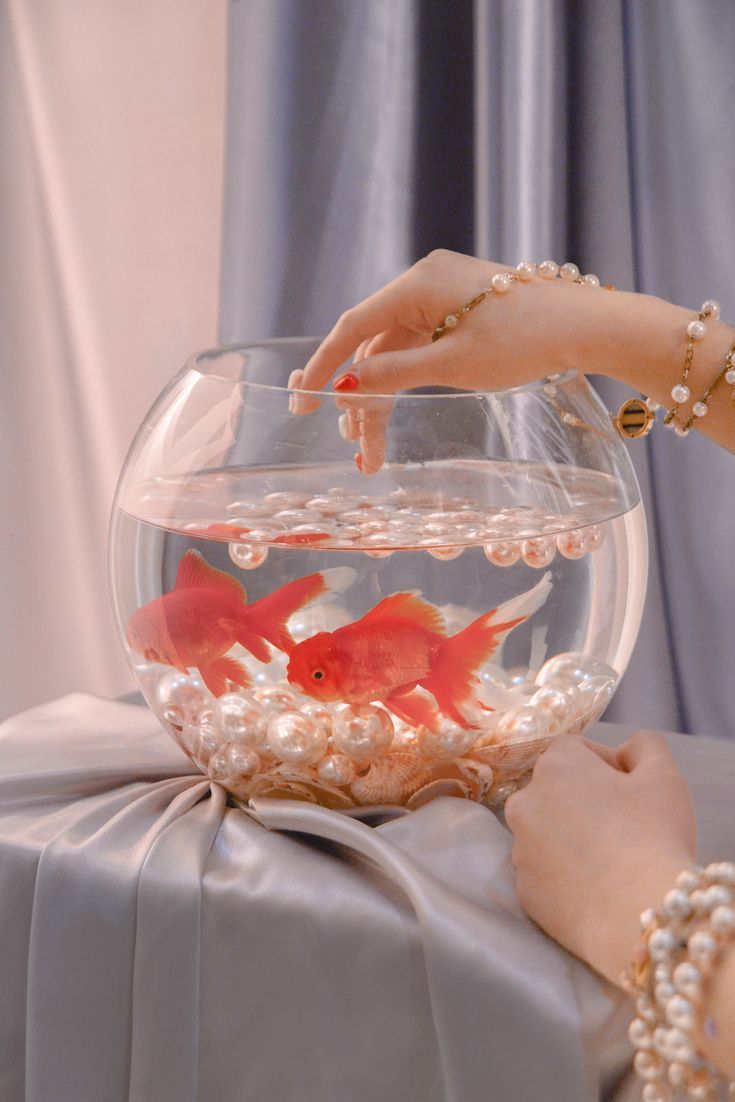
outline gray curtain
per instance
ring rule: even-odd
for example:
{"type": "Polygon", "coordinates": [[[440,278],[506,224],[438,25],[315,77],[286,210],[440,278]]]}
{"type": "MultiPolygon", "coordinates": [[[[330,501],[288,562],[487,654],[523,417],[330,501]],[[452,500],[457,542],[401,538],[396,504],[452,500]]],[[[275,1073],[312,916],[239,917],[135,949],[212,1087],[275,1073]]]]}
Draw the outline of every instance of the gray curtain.
{"type": "MultiPolygon", "coordinates": [[[[570,260],[620,286],[655,294],[696,309],[707,296],[719,299],[726,319],[735,321],[735,205],[732,201],[735,154],[730,123],[735,107],[735,6],[728,0],[472,0],[231,0],[228,126],[220,337],[222,341],[325,332],[342,310],[437,246],[513,263],[523,258],[570,260]]],[[[648,513],[652,550],[647,609],[633,660],[606,718],[636,724],[735,738],[735,716],[729,682],[735,652],[734,457],[694,434],[683,442],[661,428],[632,450],[648,513]]],[[[611,408],[622,398],[621,389],[604,381],[599,386],[611,408]]]]}

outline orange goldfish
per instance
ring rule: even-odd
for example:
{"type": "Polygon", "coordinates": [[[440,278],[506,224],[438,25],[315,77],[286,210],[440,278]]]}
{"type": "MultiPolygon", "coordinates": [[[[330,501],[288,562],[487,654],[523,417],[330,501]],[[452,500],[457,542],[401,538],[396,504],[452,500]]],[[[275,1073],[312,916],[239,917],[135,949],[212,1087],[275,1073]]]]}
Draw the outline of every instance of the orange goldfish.
{"type": "Polygon", "coordinates": [[[354,580],[354,571],[348,568],[337,568],[312,574],[285,584],[273,593],[249,605],[243,585],[231,575],[208,564],[197,550],[190,549],[183,555],[178,568],[174,589],[135,611],[128,621],[126,633],[129,647],[149,660],[171,666],[185,673],[191,667],[197,668],[205,684],[216,697],[227,691],[228,681],[247,689],[251,683],[249,673],[241,663],[226,653],[238,642],[260,661],[268,662],[271,654],[266,642],[289,653],[295,644],[285,624],[292,615],[315,598],[343,588],[354,580]]]}
{"type": "Polygon", "coordinates": [[[331,632],[320,632],[296,645],[291,652],[286,676],[297,689],[321,701],[342,701],[355,704],[379,701],[411,726],[423,724],[435,730],[440,720],[429,699],[418,688],[432,694],[441,712],[464,728],[475,726],[463,715],[463,706],[479,703],[473,692],[477,671],[493,654],[504,637],[543,604],[552,585],[549,571],[533,589],[480,616],[458,634],[447,638],[441,611],[414,592],[400,592],[385,598],[361,619],[331,632]]]}

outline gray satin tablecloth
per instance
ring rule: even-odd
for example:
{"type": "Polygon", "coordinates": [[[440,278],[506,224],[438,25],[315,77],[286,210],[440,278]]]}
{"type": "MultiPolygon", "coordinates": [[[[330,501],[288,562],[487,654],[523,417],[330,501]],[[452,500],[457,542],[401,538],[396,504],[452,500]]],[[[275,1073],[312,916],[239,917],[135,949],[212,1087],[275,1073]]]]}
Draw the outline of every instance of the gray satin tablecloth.
{"type": "MultiPolygon", "coordinates": [[[[254,816],[227,804],[224,791],[198,775],[146,709],[75,693],[0,724],[0,1099],[4,1102],[533,1102],[577,1102],[634,1097],[625,1031],[630,1012],[629,1001],[543,935],[522,913],[515,897],[508,832],[490,811],[468,802],[447,798],[376,827],[302,803],[259,801],[254,816]]],[[[700,824],[701,860],[735,854],[735,818],[731,813],[735,760],[733,744],[671,736],[672,745],[693,786],[700,824]]],[[[594,736],[615,744],[629,732],[601,723],[594,736]]]]}

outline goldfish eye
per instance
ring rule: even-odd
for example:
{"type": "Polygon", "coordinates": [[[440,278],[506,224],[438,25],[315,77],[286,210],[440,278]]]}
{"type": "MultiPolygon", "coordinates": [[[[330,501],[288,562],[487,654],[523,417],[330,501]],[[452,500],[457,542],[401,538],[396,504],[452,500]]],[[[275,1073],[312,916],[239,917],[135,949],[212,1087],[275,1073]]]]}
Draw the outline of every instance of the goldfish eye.
{"type": "Polygon", "coordinates": [[[312,676],[316,680],[321,680],[324,676],[324,672],[318,669],[313,672],[312,676]]]}

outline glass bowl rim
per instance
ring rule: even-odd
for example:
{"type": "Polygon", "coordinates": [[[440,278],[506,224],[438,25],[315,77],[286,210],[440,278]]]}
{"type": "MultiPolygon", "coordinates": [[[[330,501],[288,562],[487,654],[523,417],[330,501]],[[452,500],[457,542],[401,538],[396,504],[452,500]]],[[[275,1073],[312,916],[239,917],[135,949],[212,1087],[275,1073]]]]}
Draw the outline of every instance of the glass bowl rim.
{"type": "MultiPolygon", "coordinates": [[[[267,391],[285,394],[302,394],[323,399],[345,398],[344,394],[334,390],[309,390],[272,384],[251,382],[245,379],[236,380],[213,371],[203,370],[199,362],[207,357],[216,358],[227,353],[235,353],[262,347],[283,346],[316,342],[320,344],[324,337],[299,336],[295,337],[267,338],[211,347],[197,351],[188,357],[182,370],[195,372],[204,378],[210,378],[249,387],[257,391],[267,391]]],[[[553,373],[525,383],[503,388],[479,390],[452,389],[448,391],[421,393],[402,391],[391,393],[370,392],[362,395],[371,399],[398,401],[430,399],[456,399],[483,398],[489,396],[503,396],[526,392],[532,392],[550,385],[562,385],[580,376],[580,372],[575,367],[559,373],[553,373]]],[[[357,398],[362,394],[352,391],[349,396],[357,398]]]]}

